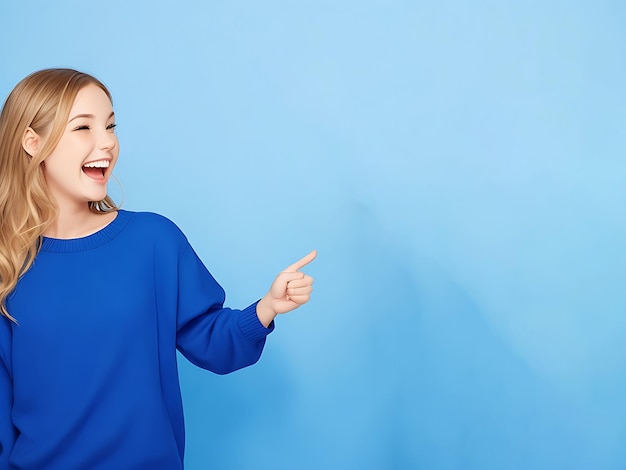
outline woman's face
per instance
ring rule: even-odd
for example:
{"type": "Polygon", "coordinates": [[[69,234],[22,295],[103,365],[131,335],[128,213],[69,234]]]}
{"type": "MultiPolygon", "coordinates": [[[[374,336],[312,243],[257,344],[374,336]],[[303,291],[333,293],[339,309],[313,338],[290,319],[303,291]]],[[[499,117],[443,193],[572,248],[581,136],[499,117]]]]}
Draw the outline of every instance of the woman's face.
{"type": "Polygon", "coordinates": [[[103,200],[107,194],[107,183],[119,155],[119,145],[114,130],[115,124],[111,101],[103,90],[96,85],[90,84],[80,90],[70,111],[67,124],[62,136],[54,150],[43,162],[43,171],[48,187],[59,205],[60,209],[87,208],[87,202],[103,200]]]}

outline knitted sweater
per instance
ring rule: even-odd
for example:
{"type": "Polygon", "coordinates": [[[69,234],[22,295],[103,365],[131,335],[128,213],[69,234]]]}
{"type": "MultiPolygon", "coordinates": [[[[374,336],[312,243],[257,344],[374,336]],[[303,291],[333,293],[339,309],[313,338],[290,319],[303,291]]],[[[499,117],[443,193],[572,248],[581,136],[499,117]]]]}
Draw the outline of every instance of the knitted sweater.
{"type": "Polygon", "coordinates": [[[19,321],[17,325],[0,316],[0,469],[12,468],[45,470],[96,469],[179,469],[183,467],[184,437],[183,414],[177,367],[177,349],[192,363],[219,374],[228,373],[255,363],[260,357],[267,335],[274,327],[265,328],[256,317],[256,303],[241,311],[223,308],[224,292],[199,259],[180,230],[169,220],[151,213],[136,213],[120,210],[113,222],[100,231],[83,238],[67,240],[45,238],[33,265],[20,280],[7,302],[8,311],[19,321]]]}

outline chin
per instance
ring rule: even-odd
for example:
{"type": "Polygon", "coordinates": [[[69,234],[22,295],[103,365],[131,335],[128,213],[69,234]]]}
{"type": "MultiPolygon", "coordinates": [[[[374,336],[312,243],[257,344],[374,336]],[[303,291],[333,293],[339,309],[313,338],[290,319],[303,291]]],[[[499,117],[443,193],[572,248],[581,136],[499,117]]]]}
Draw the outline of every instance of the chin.
{"type": "Polygon", "coordinates": [[[106,191],[98,194],[92,194],[87,197],[89,203],[90,202],[95,202],[102,201],[107,195],[106,191]]]}

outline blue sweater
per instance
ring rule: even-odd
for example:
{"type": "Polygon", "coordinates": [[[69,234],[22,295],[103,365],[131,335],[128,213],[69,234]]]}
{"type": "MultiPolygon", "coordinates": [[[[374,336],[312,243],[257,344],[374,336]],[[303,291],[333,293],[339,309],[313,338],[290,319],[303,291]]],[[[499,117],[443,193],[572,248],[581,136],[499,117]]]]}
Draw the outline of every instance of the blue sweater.
{"type": "Polygon", "coordinates": [[[128,469],[173,470],[183,468],[184,434],[183,414],[177,367],[177,349],[194,364],[220,374],[228,373],[256,362],[260,356],[269,330],[258,321],[255,303],[242,311],[223,308],[224,292],[199,259],[179,229],[169,220],[155,214],[120,211],[113,222],[99,232],[84,238],[68,240],[44,238],[42,247],[32,267],[21,279],[7,302],[8,311],[19,321],[18,326],[0,316],[0,469],[70,470],[75,469],[128,469]]]}

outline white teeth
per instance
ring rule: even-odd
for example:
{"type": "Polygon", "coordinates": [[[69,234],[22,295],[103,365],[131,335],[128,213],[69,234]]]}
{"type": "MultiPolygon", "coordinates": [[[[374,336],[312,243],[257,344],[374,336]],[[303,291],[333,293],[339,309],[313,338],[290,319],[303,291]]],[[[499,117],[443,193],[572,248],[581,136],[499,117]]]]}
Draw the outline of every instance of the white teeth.
{"type": "Polygon", "coordinates": [[[84,167],[91,168],[108,168],[110,163],[108,160],[100,160],[102,161],[98,161],[90,162],[84,165],[84,167]]]}

